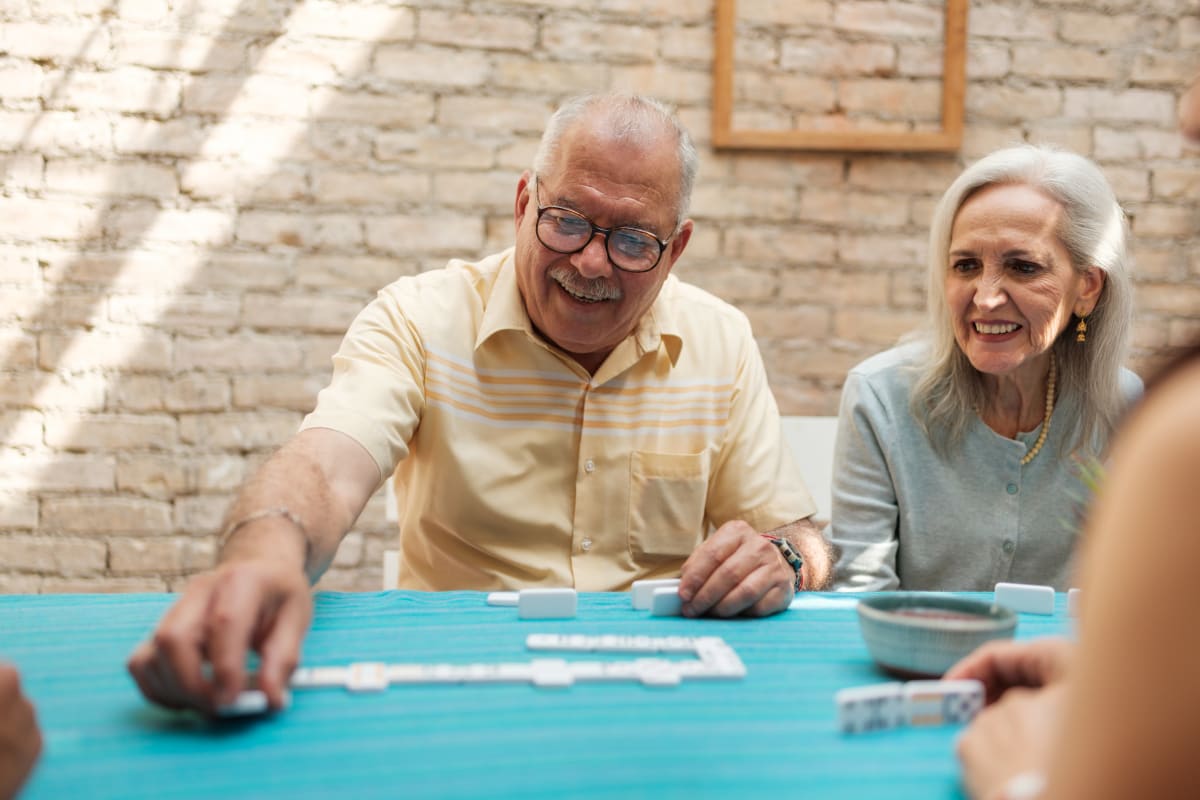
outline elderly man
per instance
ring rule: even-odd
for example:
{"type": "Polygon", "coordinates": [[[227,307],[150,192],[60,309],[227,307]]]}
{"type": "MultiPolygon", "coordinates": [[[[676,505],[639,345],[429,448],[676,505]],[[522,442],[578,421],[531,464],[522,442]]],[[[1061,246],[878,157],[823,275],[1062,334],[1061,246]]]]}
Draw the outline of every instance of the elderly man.
{"type": "Polygon", "coordinates": [[[229,515],[217,569],[197,577],[129,663],[144,695],[164,705],[208,710],[231,700],[244,683],[244,657],[251,646],[261,653],[259,683],[277,707],[313,611],[309,585],[321,574],[370,496],[394,469],[401,508],[402,587],[425,590],[574,586],[582,591],[624,590],[636,579],[678,576],[685,615],[767,615],[786,609],[796,589],[826,586],[831,562],[822,533],[807,519],[816,510],[782,443],[779,416],[746,318],[734,308],[669,275],[694,231],[686,211],[698,159],[685,130],[664,107],[643,97],[611,94],[570,100],[551,119],[533,166],[517,182],[514,212],[516,247],[474,263],[461,262],[389,285],[356,319],[334,361],[334,376],[300,429],[242,489],[229,515]]]}

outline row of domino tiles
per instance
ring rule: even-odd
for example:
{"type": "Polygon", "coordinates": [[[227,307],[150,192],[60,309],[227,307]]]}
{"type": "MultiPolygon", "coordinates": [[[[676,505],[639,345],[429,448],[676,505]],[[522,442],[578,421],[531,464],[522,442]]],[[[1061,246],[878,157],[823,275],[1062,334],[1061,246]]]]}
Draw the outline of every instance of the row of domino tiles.
{"type": "MultiPolygon", "coordinates": [[[[352,692],[379,692],[392,685],[417,684],[524,683],[547,688],[564,688],[578,682],[637,681],[647,686],[676,686],[685,679],[742,679],[747,671],[738,654],[721,637],[710,637],[530,634],[525,641],[527,649],[540,652],[553,651],[625,654],[695,654],[694,661],[649,657],[620,661],[569,661],[551,658],[536,658],[528,662],[475,663],[467,664],[388,664],[380,662],[356,662],[347,666],[298,668],[292,675],[290,686],[295,689],[342,687],[352,692]]],[[[260,690],[251,689],[241,692],[233,703],[218,710],[219,716],[240,716],[262,713],[267,710],[266,696],[260,690]]]]}

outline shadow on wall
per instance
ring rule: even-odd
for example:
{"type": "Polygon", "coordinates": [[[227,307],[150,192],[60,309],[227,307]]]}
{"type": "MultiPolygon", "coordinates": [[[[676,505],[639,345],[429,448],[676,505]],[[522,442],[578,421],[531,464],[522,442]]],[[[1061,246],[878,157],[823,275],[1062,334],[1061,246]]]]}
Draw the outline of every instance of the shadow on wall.
{"type": "MultiPolygon", "coordinates": [[[[171,29],[119,25],[116,3],[103,10],[87,29],[71,25],[53,41],[77,43],[75,51],[48,53],[33,40],[22,50],[19,25],[8,25],[9,53],[54,66],[42,110],[17,115],[23,125],[5,169],[4,184],[21,183],[20,164],[45,155],[44,184],[9,206],[9,231],[45,286],[36,304],[19,312],[20,334],[0,340],[0,363],[25,368],[3,394],[4,405],[20,411],[0,414],[0,488],[19,498],[5,525],[32,532],[9,537],[15,574],[0,580],[11,591],[151,590],[176,587],[179,577],[211,564],[214,535],[232,491],[265,454],[293,432],[329,373],[329,358],[352,317],[380,286],[420,266],[393,257],[481,251],[485,236],[480,213],[460,224],[460,213],[436,206],[430,175],[404,169],[422,158],[420,129],[435,113],[435,95],[406,95],[391,86],[396,70],[372,71],[382,45],[413,38],[414,11],[402,8],[244,1],[225,16],[196,3],[167,22],[171,29]],[[356,40],[365,25],[374,29],[371,41],[356,40]],[[112,127],[95,122],[107,113],[112,127]]],[[[332,575],[335,586],[378,586],[379,558],[364,553],[386,528],[377,502],[344,546],[332,575]]]]}

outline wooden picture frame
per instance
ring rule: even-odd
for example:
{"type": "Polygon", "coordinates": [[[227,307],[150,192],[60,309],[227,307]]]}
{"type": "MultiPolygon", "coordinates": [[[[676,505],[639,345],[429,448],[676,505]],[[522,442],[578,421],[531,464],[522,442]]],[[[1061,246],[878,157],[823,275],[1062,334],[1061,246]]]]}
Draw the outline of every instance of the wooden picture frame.
{"type": "Polygon", "coordinates": [[[733,128],[734,98],[734,62],[736,19],[736,0],[716,0],[715,41],[713,72],[712,145],[719,149],[937,152],[955,152],[962,141],[966,74],[966,35],[968,0],[945,0],[945,17],[942,60],[940,129],[933,131],[824,130],[812,129],[772,130],[737,130],[733,128]]]}

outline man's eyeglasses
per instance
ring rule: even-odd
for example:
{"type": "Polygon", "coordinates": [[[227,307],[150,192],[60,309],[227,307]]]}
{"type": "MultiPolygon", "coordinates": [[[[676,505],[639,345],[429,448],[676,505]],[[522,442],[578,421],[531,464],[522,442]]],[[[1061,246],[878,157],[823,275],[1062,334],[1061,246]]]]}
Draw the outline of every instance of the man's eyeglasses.
{"type": "Polygon", "coordinates": [[[660,240],[649,231],[629,226],[606,228],[595,225],[588,217],[576,211],[560,206],[542,206],[538,197],[537,175],[533,179],[537,210],[536,235],[541,244],[552,251],[563,254],[572,254],[585,249],[597,233],[604,234],[607,255],[613,266],[627,272],[640,273],[652,270],[657,266],[669,241],[660,240]]]}

